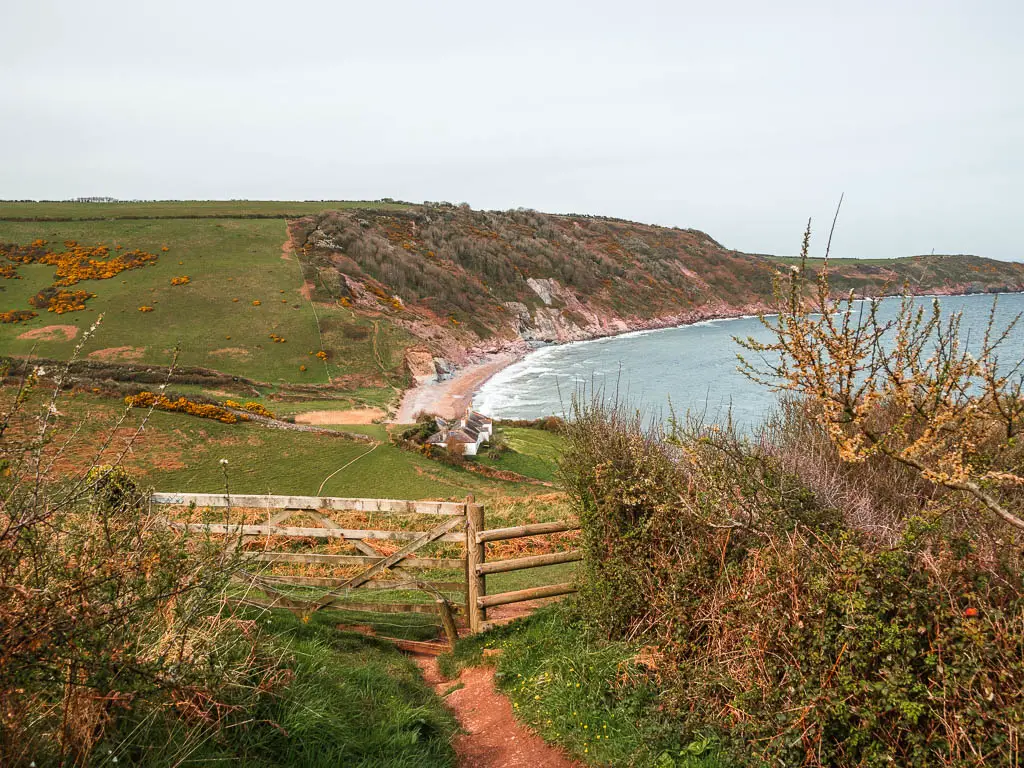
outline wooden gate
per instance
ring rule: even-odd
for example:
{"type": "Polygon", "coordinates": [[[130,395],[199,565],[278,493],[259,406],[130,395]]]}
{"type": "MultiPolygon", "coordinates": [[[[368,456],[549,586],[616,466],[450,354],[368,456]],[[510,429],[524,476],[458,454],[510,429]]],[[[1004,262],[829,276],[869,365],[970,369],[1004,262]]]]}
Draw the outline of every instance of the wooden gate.
{"type": "Polygon", "coordinates": [[[472,497],[464,502],[445,502],[298,496],[171,493],[152,494],[151,504],[187,508],[191,515],[217,509],[222,520],[226,508],[234,518],[264,517],[258,522],[185,522],[170,515],[166,522],[171,526],[208,534],[238,537],[230,546],[241,544],[253,552],[251,562],[265,564],[258,570],[239,572],[239,580],[257,587],[267,598],[243,597],[242,602],[269,607],[282,607],[312,612],[327,608],[374,613],[436,613],[448,638],[453,641],[468,612],[465,526],[472,497]],[[332,518],[332,512],[436,521],[427,530],[360,528],[345,527],[332,518]],[[433,598],[433,603],[352,600],[354,591],[390,590],[396,593],[422,592],[433,598]],[[458,557],[421,556],[423,547],[459,544],[458,557]],[[339,542],[353,550],[345,553],[307,551],[339,542]],[[325,590],[316,600],[300,599],[294,593],[312,587],[325,590]],[[448,580],[428,581],[420,572],[434,570],[449,571],[448,580]],[[298,515],[314,521],[313,525],[285,525],[290,518],[298,515]],[[370,542],[389,547],[401,541],[401,546],[389,555],[378,550],[370,542]],[[298,566],[303,573],[280,573],[274,566],[298,566]],[[307,575],[310,569],[329,570],[333,575],[307,575]],[[264,547],[254,548],[262,539],[264,547]]]}
{"type": "Polygon", "coordinates": [[[487,562],[487,543],[579,530],[579,524],[566,520],[486,530],[484,507],[469,496],[464,502],[418,501],[301,496],[156,493],[151,496],[151,504],[188,508],[192,511],[231,509],[231,515],[266,515],[261,522],[185,522],[168,517],[168,525],[216,535],[234,536],[248,548],[261,539],[267,544],[253,554],[252,560],[267,565],[266,571],[241,573],[242,580],[257,586],[269,599],[244,598],[244,603],[309,611],[328,608],[375,613],[436,613],[450,641],[454,642],[458,625],[467,626],[472,634],[488,629],[487,608],[576,592],[571,581],[488,595],[487,575],[580,561],[579,549],[487,562]],[[336,512],[362,513],[392,518],[413,516],[442,519],[426,530],[347,528],[330,518],[336,512]],[[355,590],[419,591],[431,595],[434,603],[362,602],[351,600],[355,590]],[[271,550],[268,545],[283,540],[315,547],[320,543],[341,541],[355,551],[345,553],[271,550]],[[336,573],[331,576],[273,572],[273,565],[324,567],[336,573]],[[462,545],[458,557],[421,556],[424,547],[449,543],[462,545]],[[288,588],[320,587],[327,591],[317,600],[299,600],[288,588]],[[405,542],[391,554],[380,553],[370,542],[405,542]],[[424,570],[449,571],[449,579],[429,581],[419,575],[424,570]],[[283,524],[298,514],[314,519],[316,525],[291,526],[283,524]],[[339,569],[357,572],[337,575],[339,569]]]}

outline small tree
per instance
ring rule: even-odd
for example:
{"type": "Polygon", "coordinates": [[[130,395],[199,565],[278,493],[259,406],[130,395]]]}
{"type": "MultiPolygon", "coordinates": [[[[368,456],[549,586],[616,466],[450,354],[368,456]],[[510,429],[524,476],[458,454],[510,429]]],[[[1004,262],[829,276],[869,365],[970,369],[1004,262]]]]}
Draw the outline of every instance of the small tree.
{"type": "Polygon", "coordinates": [[[929,308],[916,303],[905,285],[895,319],[882,319],[879,301],[871,300],[858,304],[853,292],[835,297],[829,286],[827,254],[815,277],[808,266],[810,224],[803,239],[799,264],[775,277],[776,314],[759,317],[775,339],[764,343],[751,337],[735,340],[749,353],[757,353],[759,360],[738,354],[742,373],[777,390],[802,394],[819,412],[830,437],[844,462],[861,462],[880,455],[917,470],[929,482],[964,494],[1013,526],[1024,529],[1021,495],[1024,484],[1018,440],[1024,417],[1020,361],[1007,370],[1000,367],[996,351],[1020,318],[1001,331],[995,327],[995,301],[981,342],[972,352],[961,332],[961,313],[943,318],[938,299],[929,308]]]}

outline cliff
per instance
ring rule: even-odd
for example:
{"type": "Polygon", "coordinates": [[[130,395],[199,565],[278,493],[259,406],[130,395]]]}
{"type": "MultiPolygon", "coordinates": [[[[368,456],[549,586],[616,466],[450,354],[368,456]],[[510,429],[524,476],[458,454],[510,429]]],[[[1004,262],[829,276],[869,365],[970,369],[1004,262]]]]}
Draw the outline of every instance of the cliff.
{"type": "MultiPolygon", "coordinates": [[[[528,210],[490,212],[443,204],[417,206],[403,212],[353,209],[310,216],[292,222],[290,230],[309,283],[316,286],[315,299],[340,303],[369,316],[380,316],[410,332],[420,343],[410,353],[410,371],[417,381],[428,380],[431,360],[439,370],[450,361],[460,365],[479,352],[520,347],[532,342],[565,342],[645,328],[663,327],[714,317],[756,313],[771,301],[773,276],[793,260],[730,250],[699,230],[657,227],[609,218],[544,214],[528,210]]],[[[900,290],[906,283],[915,294],[1024,291],[1024,264],[1001,262],[974,256],[942,256],[881,260],[838,260],[829,265],[833,286],[865,295],[882,295],[900,290]]]]}

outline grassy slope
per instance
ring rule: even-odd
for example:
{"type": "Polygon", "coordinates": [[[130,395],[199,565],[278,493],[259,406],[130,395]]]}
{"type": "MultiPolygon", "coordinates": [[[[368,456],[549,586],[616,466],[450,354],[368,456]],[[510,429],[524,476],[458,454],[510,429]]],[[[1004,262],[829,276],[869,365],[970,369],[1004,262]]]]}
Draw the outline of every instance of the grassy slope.
{"type": "MultiPolygon", "coordinates": [[[[325,478],[353,459],[367,454],[323,484],[322,495],[380,498],[464,498],[467,494],[500,495],[523,493],[528,488],[439,464],[419,455],[383,443],[369,454],[369,444],[316,434],[269,429],[252,424],[227,425],[212,420],[156,411],[123,461],[146,475],[145,479],[160,491],[217,492],[224,488],[225,480],[220,458],[228,459],[227,482],[232,493],[316,494],[325,478]]],[[[76,452],[68,456],[68,464],[82,465],[91,458],[90,450],[104,442],[122,408],[116,402],[81,392],[59,403],[68,429],[81,425],[76,452]]],[[[144,410],[133,410],[118,432],[118,437],[105,455],[111,460],[142,421],[144,410]]]]}
{"type": "MultiPolygon", "coordinates": [[[[300,293],[303,281],[297,261],[282,259],[282,247],[288,235],[281,219],[161,219],[55,222],[0,222],[0,241],[26,243],[38,237],[57,243],[69,238],[85,243],[119,244],[156,253],[159,258],[154,265],[121,273],[113,279],[84,281],[74,287],[98,294],[83,311],[55,315],[47,312],[26,323],[0,325],[0,347],[7,353],[67,359],[77,342],[18,339],[23,333],[52,324],[69,324],[84,329],[102,312],[105,321],[90,351],[121,347],[141,349],[140,363],[169,364],[174,346],[180,345],[179,364],[203,366],[263,381],[325,383],[328,376],[362,377],[378,386],[385,384],[373,352],[373,321],[357,317],[341,307],[317,307],[331,361],[327,366],[311,355],[322,347],[312,306],[300,293]],[[363,339],[348,338],[344,330],[355,325],[365,328],[363,339]],[[190,284],[171,287],[171,277],[190,275],[190,284]],[[286,343],[273,343],[270,333],[286,338],[286,343]],[[140,305],[154,306],[154,312],[139,313],[140,305]]],[[[28,309],[27,297],[53,282],[53,269],[40,264],[19,268],[20,280],[0,280],[0,309],[28,309]]],[[[381,321],[377,344],[392,377],[400,377],[403,348],[412,342],[406,333],[381,321]]]]}
{"type": "Polygon", "coordinates": [[[498,435],[504,438],[509,450],[496,458],[483,454],[477,458],[480,463],[541,480],[551,482],[555,481],[557,472],[557,458],[561,452],[564,441],[559,435],[543,430],[498,426],[498,435]]]}
{"type": "MultiPolygon", "coordinates": [[[[244,608],[241,617],[256,620],[280,649],[283,663],[294,675],[285,689],[263,698],[261,705],[243,714],[241,725],[223,730],[217,738],[203,742],[184,765],[320,768],[347,766],[363,768],[449,768],[455,764],[451,740],[458,726],[437,695],[423,681],[415,664],[388,644],[335,629],[336,614],[317,614],[302,622],[287,611],[267,612],[244,608]]],[[[180,764],[181,734],[172,732],[161,742],[130,747],[131,734],[126,734],[129,743],[114,744],[123,764],[170,766],[180,764]]]]}

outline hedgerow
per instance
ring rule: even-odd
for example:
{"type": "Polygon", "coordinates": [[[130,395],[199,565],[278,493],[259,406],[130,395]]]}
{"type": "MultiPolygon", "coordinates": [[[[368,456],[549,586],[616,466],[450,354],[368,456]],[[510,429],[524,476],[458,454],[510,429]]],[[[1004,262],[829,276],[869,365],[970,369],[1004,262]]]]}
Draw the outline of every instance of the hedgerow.
{"type": "Polygon", "coordinates": [[[209,403],[203,403],[192,401],[182,396],[172,400],[165,395],[144,391],[137,394],[126,396],[124,400],[126,405],[132,408],[141,407],[150,407],[165,411],[179,412],[194,416],[212,419],[228,424],[247,420],[246,415],[237,415],[226,408],[209,403]]]}
{"type": "MultiPolygon", "coordinates": [[[[661,706],[675,718],[682,733],[718,732],[738,764],[831,765],[1015,765],[1015,735],[1024,725],[1024,588],[1019,547],[991,547],[992,540],[1013,541],[1005,529],[961,529],[933,507],[907,511],[898,535],[889,542],[851,524],[787,467],[787,456],[808,451],[804,427],[751,443],[707,426],[667,435],[645,429],[638,421],[588,405],[570,423],[563,472],[581,518],[585,559],[579,581],[585,615],[610,637],[654,643],[660,654],[661,706]]],[[[834,485],[846,483],[838,457],[833,457],[834,485]]]]}

